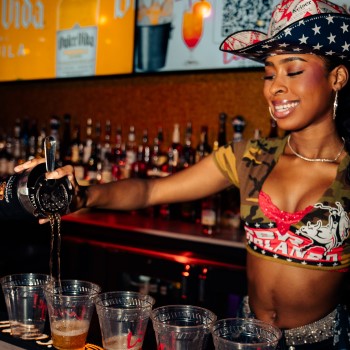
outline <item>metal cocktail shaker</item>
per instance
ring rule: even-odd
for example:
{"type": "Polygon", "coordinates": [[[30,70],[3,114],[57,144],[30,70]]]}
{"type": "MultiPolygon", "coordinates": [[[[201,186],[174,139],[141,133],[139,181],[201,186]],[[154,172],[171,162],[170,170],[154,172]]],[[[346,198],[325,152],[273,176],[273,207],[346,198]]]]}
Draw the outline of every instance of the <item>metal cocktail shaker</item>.
{"type": "Polygon", "coordinates": [[[63,215],[69,213],[69,205],[72,199],[73,190],[72,186],[67,177],[56,180],[47,180],[44,174],[48,171],[53,171],[55,167],[56,140],[50,136],[45,138],[45,155],[46,163],[42,163],[31,169],[28,169],[19,174],[15,174],[0,180],[0,219],[20,219],[43,218],[47,217],[51,214],[58,214],[63,215]]]}

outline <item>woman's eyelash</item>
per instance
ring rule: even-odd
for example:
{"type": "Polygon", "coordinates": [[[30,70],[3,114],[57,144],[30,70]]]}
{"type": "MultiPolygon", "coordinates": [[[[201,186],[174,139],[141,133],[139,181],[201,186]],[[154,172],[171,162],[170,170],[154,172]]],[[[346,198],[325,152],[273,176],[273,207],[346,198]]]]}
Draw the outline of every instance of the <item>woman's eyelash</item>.
{"type": "MultiPolygon", "coordinates": [[[[301,71],[291,72],[286,75],[288,76],[294,76],[299,75],[303,73],[302,69],[301,71]]],[[[266,75],[268,76],[263,76],[262,79],[265,80],[271,80],[276,76],[274,75],[266,75]]]]}
{"type": "Polygon", "coordinates": [[[288,76],[294,76],[302,74],[304,72],[301,70],[299,71],[288,73],[288,76]]]}
{"type": "Polygon", "coordinates": [[[274,77],[274,75],[269,75],[271,76],[264,76],[263,75],[262,80],[272,80],[274,77]]]}

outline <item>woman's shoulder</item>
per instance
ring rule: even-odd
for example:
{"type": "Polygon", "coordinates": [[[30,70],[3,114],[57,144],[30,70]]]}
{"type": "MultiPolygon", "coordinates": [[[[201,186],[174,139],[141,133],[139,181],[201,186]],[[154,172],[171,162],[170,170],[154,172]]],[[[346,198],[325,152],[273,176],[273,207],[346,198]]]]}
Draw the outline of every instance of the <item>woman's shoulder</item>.
{"type": "Polygon", "coordinates": [[[286,138],[276,138],[262,137],[258,139],[251,139],[243,140],[239,142],[232,145],[232,148],[235,153],[239,150],[244,154],[251,153],[263,155],[261,154],[268,154],[272,155],[282,153],[286,143],[286,138]]]}

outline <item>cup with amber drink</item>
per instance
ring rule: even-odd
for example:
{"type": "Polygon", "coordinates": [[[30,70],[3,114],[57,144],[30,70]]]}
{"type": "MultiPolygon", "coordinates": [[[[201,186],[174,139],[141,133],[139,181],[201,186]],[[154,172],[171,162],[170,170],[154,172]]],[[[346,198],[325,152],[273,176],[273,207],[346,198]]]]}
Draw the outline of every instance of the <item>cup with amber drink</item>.
{"type": "Polygon", "coordinates": [[[52,342],[55,348],[61,350],[84,350],[92,316],[94,311],[94,298],[101,290],[100,286],[91,282],[80,280],[62,280],[53,282],[45,288],[45,297],[47,302],[52,342]]]}

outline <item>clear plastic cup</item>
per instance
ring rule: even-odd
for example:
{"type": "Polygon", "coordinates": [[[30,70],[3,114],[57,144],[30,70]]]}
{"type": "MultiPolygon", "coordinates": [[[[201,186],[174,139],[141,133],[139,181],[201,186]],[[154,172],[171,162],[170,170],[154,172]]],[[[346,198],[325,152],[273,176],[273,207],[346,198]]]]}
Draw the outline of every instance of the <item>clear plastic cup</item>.
{"type": "Polygon", "coordinates": [[[50,276],[45,274],[35,273],[24,273],[20,274],[14,274],[5,276],[0,279],[8,314],[12,336],[30,340],[38,338],[43,334],[44,330],[47,313],[47,307],[44,295],[44,286],[50,282],[50,276]]]}
{"type": "Polygon", "coordinates": [[[276,349],[279,341],[281,339],[282,333],[277,327],[255,319],[249,318],[228,318],[216,321],[211,327],[211,331],[213,338],[214,345],[216,350],[234,350],[238,349],[243,350],[272,350],[276,349]]]}
{"type": "Polygon", "coordinates": [[[157,345],[157,349],[168,350],[198,350],[205,349],[210,338],[210,327],[217,318],[217,316],[210,310],[196,306],[188,305],[169,305],[155,308],[151,314],[151,318],[156,337],[157,345]]]}
{"type": "Polygon", "coordinates": [[[107,350],[125,350],[129,349],[136,350],[141,350],[143,343],[151,311],[155,301],[153,297],[136,292],[128,291],[113,291],[100,294],[96,296],[95,301],[96,310],[98,315],[102,338],[103,348],[107,350]]]}
{"type": "Polygon", "coordinates": [[[59,282],[57,281],[47,286],[44,290],[48,308],[52,341],[54,348],[62,350],[81,350],[85,349],[86,340],[88,333],[94,309],[94,298],[101,290],[100,286],[91,282],[79,280],[63,280],[59,282]]]}

